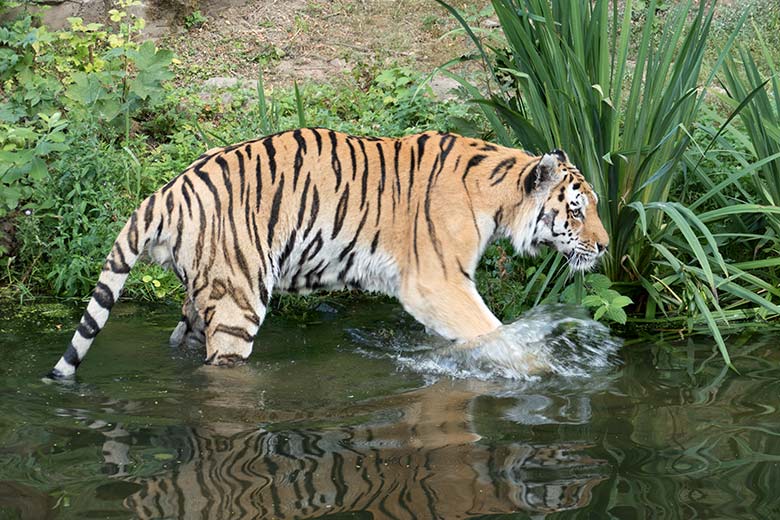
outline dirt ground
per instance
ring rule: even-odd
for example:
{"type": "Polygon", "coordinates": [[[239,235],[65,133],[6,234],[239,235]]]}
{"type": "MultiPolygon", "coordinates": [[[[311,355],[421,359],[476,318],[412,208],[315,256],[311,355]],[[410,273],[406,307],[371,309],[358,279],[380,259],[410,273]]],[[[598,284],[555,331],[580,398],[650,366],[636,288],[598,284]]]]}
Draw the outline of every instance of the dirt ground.
{"type": "MultiPolygon", "coordinates": [[[[294,81],[327,81],[340,74],[363,68],[404,65],[426,72],[472,49],[462,35],[451,33],[459,27],[456,21],[447,11],[432,0],[254,0],[247,2],[232,0],[188,0],[192,7],[183,10],[173,19],[167,12],[169,29],[159,36],[159,44],[174,50],[181,61],[181,75],[203,80],[216,77],[256,79],[261,69],[268,84],[289,85],[294,81]],[[202,17],[191,15],[197,9],[202,17]],[[192,22],[203,19],[202,24],[192,22]]],[[[467,15],[471,23],[492,23],[483,9],[490,4],[487,0],[460,0],[452,3],[467,15]]]]}

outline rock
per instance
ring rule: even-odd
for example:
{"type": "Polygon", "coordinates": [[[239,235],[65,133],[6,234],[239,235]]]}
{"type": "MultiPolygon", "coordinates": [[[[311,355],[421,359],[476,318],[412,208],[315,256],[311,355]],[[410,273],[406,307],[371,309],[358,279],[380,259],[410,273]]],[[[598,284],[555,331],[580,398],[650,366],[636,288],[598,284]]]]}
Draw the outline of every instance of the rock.
{"type": "MultiPolygon", "coordinates": [[[[69,29],[70,25],[67,18],[72,17],[79,17],[84,19],[85,23],[96,22],[105,23],[108,19],[108,11],[113,8],[112,2],[108,0],[70,0],[61,2],[54,5],[50,5],[48,9],[43,10],[42,21],[49,28],[53,30],[69,29]]],[[[51,2],[46,2],[46,4],[51,4],[51,2]]]]}
{"type": "Polygon", "coordinates": [[[491,18],[488,18],[484,20],[479,24],[484,28],[489,29],[495,29],[500,27],[500,23],[495,19],[491,18]]]}
{"type": "Polygon", "coordinates": [[[209,90],[221,90],[233,88],[253,89],[253,90],[257,88],[257,81],[231,77],[214,77],[206,80],[202,85],[203,88],[209,90]]]}
{"type": "Polygon", "coordinates": [[[458,96],[456,91],[460,85],[456,80],[443,76],[437,75],[429,83],[435,97],[440,100],[445,101],[456,99],[458,96]]]}

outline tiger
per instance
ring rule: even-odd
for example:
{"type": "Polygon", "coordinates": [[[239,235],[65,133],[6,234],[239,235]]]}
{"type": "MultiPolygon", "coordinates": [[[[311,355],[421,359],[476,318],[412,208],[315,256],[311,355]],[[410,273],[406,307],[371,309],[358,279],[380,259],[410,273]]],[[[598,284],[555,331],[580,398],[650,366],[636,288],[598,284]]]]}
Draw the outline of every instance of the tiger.
{"type": "Polygon", "coordinates": [[[304,293],[315,290],[357,289],[382,293],[398,299],[405,310],[431,331],[451,340],[470,340],[502,326],[475,289],[475,269],[488,244],[501,237],[509,238],[517,254],[536,254],[542,245],[551,246],[566,258],[572,270],[591,270],[608,247],[609,238],[597,212],[598,196],[562,149],[539,155],[451,133],[431,131],[399,138],[359,137],[321,128],[301,128],[210,150],[141,203],[126,222],[107,257],[90,300],[69,345],[49,375],[54,380],[73,376],[118,298],[132,267],[144,252],[153,261],[173,271],[187,292],[181,318],[170,338],[171,344],[205,344],[205,364],[232,365],[247,360],[274,291],[304,293]]]}

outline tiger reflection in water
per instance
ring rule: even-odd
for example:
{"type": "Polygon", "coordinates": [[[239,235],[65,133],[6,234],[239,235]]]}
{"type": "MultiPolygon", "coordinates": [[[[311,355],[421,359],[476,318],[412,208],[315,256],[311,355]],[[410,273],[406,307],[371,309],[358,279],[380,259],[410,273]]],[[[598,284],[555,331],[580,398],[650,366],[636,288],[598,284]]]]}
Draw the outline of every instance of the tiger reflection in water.
{"type": "MultiPolygon", "coordinates": [[[[491,444],[482,442],[471,424],[471,405],[480,392],[464,381],[437,384],[349,410],[350,415],[374,418],[351,427],[279,431],[245,430],[237,424],[210,423],[209,427],[170,431],[158,438],[164,448],[175,450],[177,463],[164,472],[147,478],[129,477],[124,465],[131,460],[128,449],[116,441],[124,435],[112,429],[103,448],[104,459],[116,477],[140,485],[139,490],[126,498],[123,504],[141,519],[178,518],[314,518],[337,513],[368,513],[375,519],[465,518],[477,515],[517,512],[544,513],[585,507],[590,501],[593,488],[609,476],[607,462],[585,456],[588,443],[567,441],[549,445],[521,442],[491,444]]],[[[218,407],[227,403],[211,403],[218,407]]]]}

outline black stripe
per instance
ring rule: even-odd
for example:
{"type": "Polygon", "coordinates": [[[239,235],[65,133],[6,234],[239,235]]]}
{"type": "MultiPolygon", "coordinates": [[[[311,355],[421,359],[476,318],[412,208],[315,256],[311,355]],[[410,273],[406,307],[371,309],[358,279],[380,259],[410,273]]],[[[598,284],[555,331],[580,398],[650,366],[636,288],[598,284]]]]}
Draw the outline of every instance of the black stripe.
{"type": "Polygon", "coordinates": [[[78,353],[72,343],[69,344],[63,356],[64,360],[75,368],[78,367],[81,362],[79,358],[78,353]]]}
{"type": "Polygon", "coordinates": [[[354,260],[355,254],[354,252],[350,253],[345,266],[343,270],[338,274],[338,280],[345,281],[347,273],[351,268],[353,264],[354,260]]]}
{"type": "Polygon", "coordinates": [[[317,277],[318,281],[324,271],[328,266],[327,262],[323,258],[316,266],[310,270],[305,274],[305,286],[308,288],[315,288],[315,282],[313,282],[313,278],[317,277]]]}
{"type": "Polygon", "coordinates": [[[378,225],[380,219],[381,213],[381,204],[383,192],[385,187],[386,173],[386,165],[384,153],[382,147],[381,142],[377,142],[376,145],[379,156],[380,162],[380,181],[378,189],[377,198],[377,209],[376,224],[378,225]]]}
{"type": "Polygon", "coordinates": [[[240,186],[239,199],[240,202],[243,203],[245,191],[246,184],[245,175],[245,164],[243,155],[240,150],[236,150],[235,153],[238,164],[238,170],[240,186]]]}
{"type": "Polygon", "coordinates": [[[86,339],[91,339],[95,337],[100,330],[100,328],[95,320],[89,312],[90,311],[85,311],[82,317],[82,319],[77,329],[77,331],[80,335],[86,339]]]}
{"type": "Polygon", "coordinates": [[[517,159],[513,158],[509,158],[501,161],[492,171],[488,179],[492,181],[490,185],[493,186],[503,181],[506,177],[511,168],[515,165],[517,159]]]}
{"type": "Polygon", "coordinates": [[[261,165],[262,161],[262,157],[259,153],[256,157],[255,172],[256,185],[255,188],[255,211],[259,212],[261,203],[262,181],[262,169],[261,165]]]}
{"type": "Polygon", "coordinates": [[[153,219],[153,213],[156,195],[157,194],[152,194],[147,201],[147,203],[144,214],[144,232],[148,231],[153,219]]]}
{"type": "Polygon", "coordinates": [[[304,250],[299,261],[299,265],[301,266],[306,263],[309,259],[313,259],[318,254],[322,247],[324,243],[321,237],[321,230],[318,230],[316,234],[304,250]]]}
{"type": "Polygon", "coordinates": [[[466,178],[472,168],[477,166],[488,156],[481,154],[470,157],[461,179],[465,192],[466,190],[467,199],[472,218],[472,221],[477,232],[479,244],[481,242],[481,232],[479,227],[477,221],[472,199],[466,182],[466,178]]]}
{"type": "Polygon", "coordinates": [[[192,218],[192,209],[191,207],[192,203],[191,198],[189,194],[187,185],[183,182],[181,188],[181,193],[187,207],[189,217],[192,218]]]}
{"type": "Polygon", "coordinates": [[[246,258],[241,249],[234,226],[234,236],[233,240],[234,244],[234,251],[238,265],[248,282],[251,286],[252,280],[248,264],[246,258]]]}
{"type": "Polygon", "coordinates": [[[311,180],[311,173],[307,174],[307,175],[300,201],[298,214],[296,228],[300,228],[302,224],[306,206],[306,201],[311,180]]]}
{"type": "Polygon", "coordinates": [[[179,217],[177,223],[177,228],[176,239],[173,247],[172,248],[172,253],[173,263],[175,267],[178,263],[178,253],[180,249],[183,238],[183,212],[180,204],[179,209],[179,217]]]}
{"type": "Polygon", "coordinates": [[[395,189],[392,200],[393,204],[393,213],[395,213],[396,205],[396,198],[400,199],[401,195],[401,190],[399,170],[399,165],[401,146],[402,144],[400,140],[396,140],[394,144],[394,154],[393,158],[395,182],[395,189]]]}
{"type": "Polygon", "coordinates": [[[297,143],[298,147],[296,151],[294,162],[293,185],[293,191],[297,191],[297,183],[303,165],[304,155],[307,150],[306,140],[302,135],[301,130],[298,129],[293,132],[293,137],[297,143]]]}
{"type": "Polygon", "coordinates": [[[240,327],[236,327],[230,326],[224,324],[220,324],[214,329],[214,333],[222,333],[230,335],[236,337],[240,338],[248,342],[252,342],[254,340],[254,336],[249,333],[244,329],[240,327]]]}
{"type": "Polygon", "coordinates": [[[155,232],[154,236],[154,240],[159,240],[160,237],[163,229],[163,220],[161,219],[155,232]]]}
{"type": "Polygon", "coordinates": [[[165,184],[161,190],[161,193],[166,193],[175,183],[181,175],[182,174],[179,174],[165,184]]]}
{"type": "Polygon", "coordinates": [[[296,237],[296,230],[292,230],[292,231],[282,251],[279,261],[279,270],[281,271],[283,268],[285,263],[291,254],[295,243],[296,237]]]}
{"type": "Polygon", "coordinates": [[[138,255],[138,241],[139,235],[137,217],[137,211],[134,211],[130,218],[130,222],[128,230],[127,239],[128,246],[133,255],[138,255]]]}
{"type": "Polygon", "coordinates": [[[540,159],[534,163],[532,163],[526,168],[528,171],[523,181],[525,193],[529,194],[535,190],[538,177],[538,173],[537,169],[539,164],[541,163],[541,159],[540,159]]]}
{"type": "Polygon", "coordinates": [[[378,246],[378,242],[380,233],[380,231],[377,231],[372,241],[370,250],[371,254],[375,253],[378,246]]]}
{"type": "Polygon", "coordinates": [[[131,268],[126,262],[124,253],[119,245],[115,243],[114,247],[105,264],[104,265],[103,270],[109,270],[118,274],[126,274],[130,272],[131,268]]]}
{"type": "Polygon", "coordinates": [[[103,282],[98,282],[93,292],[92,297],[100,306],[107,310],[112,308],[115,302],[112,290],[103,282]]]}
{"type": "Polygon", "coordinates": [[[316,142],[318,151],[318,155],[321,155],[322,151],[322,137],[318,129],[311,129],[315,137],[316,142]]]}
{"type": "MultiPolygon", "coordinates": [[[[273,136],[263,139],[263,144],[266,150],[266,154],[268,158],[269,164],[269,169],[271,177],[271,184],[275,183],[276,171],[276,162],[275,158],[276,152],[275,148],[273,145],[273,136]]],[[[260,160],[258,156],[258,161],[260,160]]]]}
{"type": "Polygon", "coordinates": [[[414,221],[413,242],[413,249],[415,257],[416,265],[419,272],[420,263],[418,247],[418,228],[419,206],[419,202],[416,208],[414,221]]]}
{"type": "MultiPolygon", "coordinates": [[[[265,284],[261,277],[259,275],[259,281],[258,285],[260,300],[263,305],[267,307],[270,298],[269,293],[265,284]]],[[[258,273],[262,275],[262,270],[258,273]]]]}
{"type": "Polygon", "coordinates": [[[457,259],[457,263],[460,271],[464,276],[466,278],[470,281],[472,281],[471,275],[465,270],[460,260],[461,259],[457,259]]]}
{"type": "Polygon", "coordinates": [[[171,218],[173,212],[174,206],[174,201],[173,194],[172,192],[167,194],[166,201],[166,208],[169,219],[171,218]]]}
{"type": "MultiPolygon", "coordinates": [[[[453,135],[447,134],[442,137],[440,144],[440,155],[441,159],[436,177],[437,179],[443,170],[446,161],[454,146],[456,139],[453,135]]],[[[457,170],[457,165],[459,162],[459,157],[458,160],[453,170],[457,170]]]]}
{"type": "Polygon", "coordinates": [[[356,179],[357,171],[356,156],[356,152],[354,146],[352,143],[353,136],[349,136],[346,140],[350,153],[350,157],[352,166],[352,180],[355,181],[356,179]]]}
{"type": "Polygon", "coordinates": [[[221,153],[221,150],[218,150],[210,154],[208,152],[204,152],[201,156],[199,156],[196,160],[190,167],[193,170],[202,168],[207,162],[217,154],[221,153]]]}
{"type": "MultiPolygon", "coordinates": [[[[252,212],[250,215],[251,223],[251,229],[250,238],[254,243],[255,247],[258,251],[262,253],[262,247],[258,228],[257,224],[257,220],[256,213],[252,212]]],[[[261,255],[262,259],[262,254],[261,255]]]]}
{"type": "Polygon", "coordinates": [[[358,140],[359,147],[360,147],[363,158],[363,171],[361,189],[361,200],[360,209],[362,210],[366,202],[367,191],[368,175],[369,170],[368,167],[368,160],[363,140],[358,140]]]}
{"type": "Polygon", "coordinates": [[[430,136],[426,134],[422,134],[417,138],[418,154],[418,164],[419,162],[418,168],[422,164],[423,160],[423,156],[425,149],[426,142],[430,139],[430,136]]]}
{"type": "Polygon", "coordinates": [[[407,199],[407,204],[410,204],[410,202],[414,180],[414,172],[416,168],[415,153],[414,149],[410,147],[410,158],[409,177],[407,199]]]}
{"type": "Polygon", "coordinates": [[[339,233],[343,225],[347,213],[349,201],[349,184],[346,184],[337,206],[335,216],[331,239],[334,239],[339,233]]]}
{"type": "Polygon", "coordinates": [[[284,175],[281,175],[280,182],[273,199],[271,211],[268,224],[268,236],[267,243],[269,248],[273,248],[274,229],[278,221],[279,212],[282,199],[284,184],[284,175]]]}
{"type": "Polygon", "coordinates": [[[252,159],[252,148],[251,144],[246,144],[246,147],[245,145],[244,150],[247,156],[247,159],[250,160],[252,159]]]}
{"type": "Polygon", "coordinates": [[[445,149],[444,140],[441,141],[440,152],[437,156],[428,179],[424,205],[424,209],[425,217],[429,234],[434,250],[439,258],[440,264],[446,280],[447,277],[447,271],[441,243],[437,236],[434,222],[431,215],[432,191],[433,185],[435,180],[444,167],[444,163],[454,143],[454,137],[450,139],[445,149]]]}
{"type": "Polygon", "coordinates": [[[246,320],[252,322],[255,326],[259,326],[260,324],[259,316],[255,314],[244,314],[243,316],[246,320]]]}
{"type": "Polygon", "coordinates": [[[336,192],[340,189],[342,171],[341,167],[341,163],[337,151],[337,140],[335,132],[329,130],[329,136],[331,143],[331,165],[336,178],[336,185],[335,190],[336,192]]]}
{"type": "Polygon", "coordinates": [[[369,209],[370,204],[366,209],[355,233],[352,239],[348,245],[344,248],[338,258],[341,262],[347,254],[353,249],[357,241],[363,227],[366,221],[369,209]]]}
{"type": "Polygon", "coordinates": [[[467,166],[462,177],[462,182],[465,187],[466,185],[466,178],[472,168],[479,165],[487,156],[482,154],[478,154],[470,158],[467,164],[467,166]]]}
{"type": "MultiPolygon", "coordinates": [[[[494,223],[494,227],[497,228],[502,224],[503,214],[503,207],[499,207],[494,214],[493,219],[494,223]]],[[[542,215],[544,210],[540,211],[539,217],[540,219],[542,215]]]]}
{"type": "Polygon", "coordinates": [[[203,254],[203,249],[206,236],[206,216],[202,200],[198,192],[194,192],[198,204],[199,216],[199,225],[200,233],[198,233],[198,237],[195,249],[195,265],[196,269],[200,266],[200,262],[203,254]]]}
{"type": "Polygon", "coordinates": [[[221,199],[215,185],[211,181],[207,173],[198,168],[197,167],[194,171],[198,177],[207,187],[213,196],[215,208],[215,215],[221,215],[221,199]]]}
{"type": "Polygon", "coordinates": [[[313,193],[311,210],[308,224],[306,229],[304,233],[304,240],[307,238],[313,227],[317,218],[319,210],[319,193],[317,187],[315,183],[313,193]]]}
{"type": "MultiPolygon", "coordinates": [[[[215,162],[220,166],[223,180],[228,197],[228,214],[232,219],[233,211],[233,200],[232,183],[230,179],[230,172],[228,164],[224,156],[219,156],[215,158],[215,162]]],[[[221,217],[221,214],[218,210],[217,214],[221,217]]]]}

